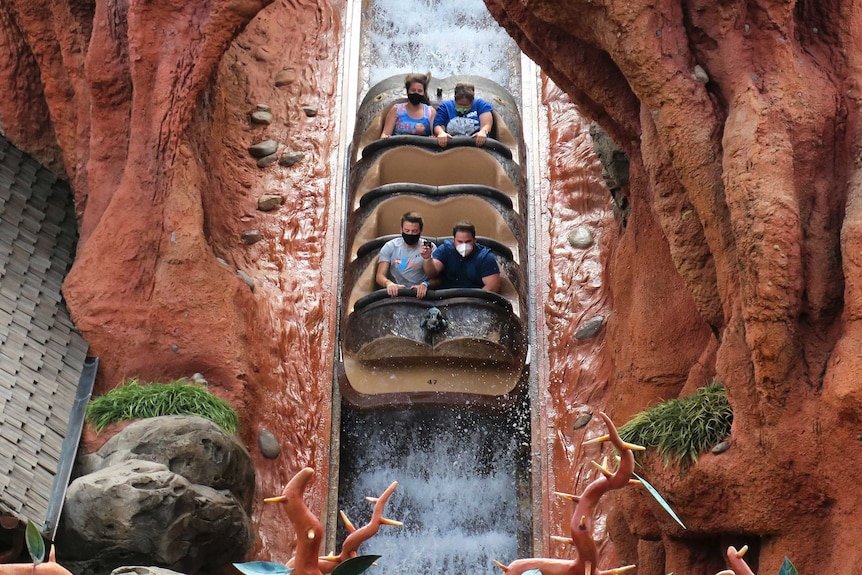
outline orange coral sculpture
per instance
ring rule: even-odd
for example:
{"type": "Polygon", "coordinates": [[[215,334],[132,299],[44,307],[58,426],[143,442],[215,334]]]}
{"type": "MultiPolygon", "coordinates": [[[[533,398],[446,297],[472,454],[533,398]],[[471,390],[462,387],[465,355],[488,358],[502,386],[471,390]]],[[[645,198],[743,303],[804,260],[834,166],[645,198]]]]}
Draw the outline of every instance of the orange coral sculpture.
{"type": "Polygon", "coordinates": [[[576,506],[570,521],[571,538],[560,538],[575,546],[578,556],[573,560],[542,558],[519,559],[507,566],[495,561],[506,575],[520,575],[527,571],[538,569],[545,575],[615,575],[636,568],[631,565],[609,570],[601,570],[596,567],[598,560],[598,550],[593,537],[593,518],[596,505],[602,496],[612,490],[620,489],[632,483],[634,464],[633,450],[643,450],[643,447],[624,442],[619,435],[611,419],[605,413],[600,413],[608,428],[608,434],[585,443],[588,444],[609,441],[616,447],[620,454],[619,465],[613,473],[607,468],[607,464],[592,463],[601,471],[601,475],[589,484],[580,496],[558,493],[558,495],[577,502],[576,506]]]}
{"type": "Polygon", "coordinates": [[[383,511],[388,500],[397,487],[397,482],[393,482],[378,498],[367,498],[375,504],[372,516],[367,524],[359,529],[355,528],[342,511],[341,516],[350,532],[343,543],[341,552],[337,555],[320,556],[319,552],[323,536],[323,531],[320,521],[307,507],[303,498],[305,489],[314,476],[314,469],[306,467],[299,471],[288,483],[280,496],[264,499],[269,503],[284,503],[287,507],[287,514],[297,534],[296,553],[287,566],[293,569],[292,575],[323,575],[331,573],[340,563],[357,555],[359,546],[377,533],[381,525],[401,526],[403,523],[383,517],[383,511]]]}
{"type": "MultiPolygon", "coordinates": [[[[591,463],[602,472],[600,476],[589,484],[580,496],[561,493],[554,493],[559,496],[577,502],[570,521],[571,538],[553,537],[575,546],[578,556],[573,560],[542,558],[519,559],[507,566],[495,561],[496,565],[501,568],[506,575],[521,575],[525,572],[538,569],[544,575],[615,575],[634,569],[636,565],[630,565],[608,570],[597,569],[598,551],[593,535],[593,518],[596,506],[601,497],[610,491],[620,489],[631,484],[641,484],[633,479],[634,463],[634,451],[644,450],[644,447],[623,442],[612,420],[604,413],[599,414],[608,427],[608,434],[586,442],[585,445],[609,441],[615,446],[619,453],[619,464],[615,472],[609,470],[606,461],[601,464],[594,461],[591,463]]],[[[716,575],[755,575],[742,558],[747,550],[747,546],[738,551],[732,546],[726,550],[731,570],[722,571],[716,575]]]]}

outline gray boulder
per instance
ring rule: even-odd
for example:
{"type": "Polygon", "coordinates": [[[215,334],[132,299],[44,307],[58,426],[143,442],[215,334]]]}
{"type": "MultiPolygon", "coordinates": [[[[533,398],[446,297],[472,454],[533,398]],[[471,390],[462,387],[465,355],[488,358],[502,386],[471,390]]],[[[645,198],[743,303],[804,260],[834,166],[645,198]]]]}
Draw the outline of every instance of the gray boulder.
{"type": "Polygon", "coordinates": [[[246,511],[250,514],[254,492],[254,470],[251,458],[244,446],[233,436],[226,433],[211,421],[201,417],[177,415],[145,419],[133,423],[105,443],[95,454],[79,460],[78,472],[82,474],[91,473],[128,460],[144,460],[164,464],[171,471],[194,483],[208,486],[218,490],[230,490],[246,511]]]}
{"type": "Polygon", "coordinates": [[[116,568],[132,565],[153,565],[192,575],[214,573],[233,562],[242,561],[254,544],[249,516],[254,486],[254,475],[251,459],[242,444],[206,419],[186,416],[171,416],[144,420],[132,424],[109,441],[96,453],[79,460],[79,472],[85,473],[73,481],[68,488],[56,540],[58,559],[75,575],[106,575],[116,568]]]}

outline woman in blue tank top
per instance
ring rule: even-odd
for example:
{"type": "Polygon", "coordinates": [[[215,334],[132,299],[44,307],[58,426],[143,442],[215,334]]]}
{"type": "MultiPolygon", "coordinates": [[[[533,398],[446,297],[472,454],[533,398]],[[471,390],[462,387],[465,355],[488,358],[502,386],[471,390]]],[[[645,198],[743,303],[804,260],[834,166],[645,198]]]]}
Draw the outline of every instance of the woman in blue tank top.
{"type": "Polygon", "coordinates": [[[408,135],[431,136],[435,113],[434,107],[430,105],[426,93],[428,84],[430,80],[430,74],[411,74],[405,77],[405,85],[408,102],[398,103],[392,106],[387,114],[380,138],[387,138],[393,135],[408,135]]]}

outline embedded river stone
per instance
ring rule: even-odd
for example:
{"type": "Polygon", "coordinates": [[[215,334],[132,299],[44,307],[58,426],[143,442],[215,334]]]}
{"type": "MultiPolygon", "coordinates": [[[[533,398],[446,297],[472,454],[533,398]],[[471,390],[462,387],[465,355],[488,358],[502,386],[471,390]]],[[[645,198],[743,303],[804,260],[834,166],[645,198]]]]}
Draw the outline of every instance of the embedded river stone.
{"type": "Polygon", "coordinates": [[[242,241],[246,244],[253,244],[261,240],[261,234],[260,230],[254,230],[249,230],[242,233],[241,236],[242,241]]]}
{"type": "Polygon", "coordinates": [[[592,234],[586,227],[578,227],[567,234],[567,241],[573,248],[584,249],[590,247],[593,243],[594,239],[592,234]]]}
{"type": "Polygon", "coordinates": [[[264,168],[269,166],[275,163],[278,159],[277,154],[273,153],[273,154],[266,156],[257,160],[257,166],[260,168],[264,168]]]}
{"type": "Polygon", "coordinates": [[[265,140],[249,147],[248,150],[251,156],[257,158],[262,158],[276,153],[279,144],[274,140],[265,140]]]}
{"type": "Polygon", "coordinates": [[[728,450],[731,446],[728,441],[722,441],[714,446],[711,450],[712,454],[720,454],[728,450]]]}
{"type": "Polygon", "coordinates": [[[585,413],[580,416],[573,424],[573,430],[577,430],[582,428],[587,425],[592,418],[592,413],[585,413]]]}
{"type": "Polygon", "coordinates": [[[604,320],[604,316],[598,315],[584,322],[578,329],[575,334],[575,338],[579,340],[588,339],[596,335],[601,328],[604,320]]]}
{"type": "Polygon", "coordinates": [[[262,194],[258,200],[258,209],[261,211],[271,211],[276,209],[283,204],[284,200],[281,195],[273,194],[262,194]]]}
{"type": "Polygon", "coordinates": [[[273,119],[272,113],[268,111],[257,110],[251,113],[251,119],[252,123],[259,124],[267,125],[271,123],[273,119]]]}
{"type": "Polygon", "coordinates": [[[304,153],[300,152],[288,152],[279,157],[279,164],[286,167],[292,166],[300,161],[304,158],[304,153]]]}
{"type": "Polygon", "coordinates": [[[255,284],[253,279],[245,272],[241,270],[237,270],[236,272],[239,277],[247,284],[252,292],[253,292],[255,288],[255,284]]]}
{"type": "Polygon", "coordinates": [[[269,459],[274,459],[278,457],[280,453],[280,445],[274,435],[268,429],[262,429],[259,434],[259,447],[263,455],[269,459]]]}
{"type": "Polygon", "coordinates": [[[280,87],[291,84],[296,81],[297,77],[297,72],[293,69],[284,69],[277,73],[275,77],[275,86],[280,87]]]}

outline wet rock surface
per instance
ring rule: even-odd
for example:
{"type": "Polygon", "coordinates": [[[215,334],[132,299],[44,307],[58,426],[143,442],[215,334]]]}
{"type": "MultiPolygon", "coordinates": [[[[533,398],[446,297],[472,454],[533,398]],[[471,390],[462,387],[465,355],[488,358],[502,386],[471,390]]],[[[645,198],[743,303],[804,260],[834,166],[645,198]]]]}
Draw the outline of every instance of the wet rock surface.
{"type": "MultiPolygon", "coordinates": [[[[849,501],[862,479],[840,472],[862,411],[862,394],[850,375],[862,367],[862,323],[846,320],[849,307],[856,314],[862,300],[860,267],[846,265],[848,256],[856,260],[862,228],[854,199],[859,187],[842,176],[857,159],[858,94],[825,78],[846,78],[856,85],[860,74],[817,56],[794,58],[811,41],[826,53],[848,53],[859,63],[860,30],[843,30],[825,38],[820,14],[798,10],[798,4],[766,9],[764,19],[743,18],[678,2],[666,6],[667,21],[643,16],[652,10],[647,2],[620,0],[578,15],[545,2],[484,1],[493,15],[581,110],[607,134],[607,146],[595,145],[613,204],[613,223],[602,228],[602,285],[581,283],[585,289],[605,292],[593,302],[613,301],[605,330],[607,350],[570,349],[578,358],[608,378],[607,409],[624,419],[658,401],[688,395],[713,377],[726,386],[734,412],[732,448],[721,454],[703,453],[698,464],[684,474],[655,462],[646,469],[655,488],[692,505],[684,535],[660,521],[636,495],[623,492],[624,523],[617,548],[623,563],[653,564],[655,573],[716,572],[725,566],[719,553],[711,560],[698,553],[704,541],[717,550],[730,539],[757,547],[758,572],[777,573],[787,553],[800,571],[837,572],[862,560],[862,551],[849,542],[862,536],[862,512],[849,501]],[[783,88],[753,93],[749,86],[768,77],[783,88]],[[835,462],[834,471],[814,480],[826,460],[835,462]],[[805,477],[786,483],[790,462],[805,477]],[[849,131],[841,118],[851,108],[854,125],[849,131]],[[754,55],[763,72],[751,73],[749,55],[754,55]],[[791,169],[801,161],[812,170],[791,169]],[[655,552],[653,541],[661,541],[661,554],[655,552]],[[810,330],[809,313],[818,318],[810,330]]],[[[580,390],[563,384],[558,392],[571,403],[597,391],[581,383],[582,373],[573,367],[580,390]]],[[[569,178],[574,167],[553,154],[552,177],[569,178]]],[[[554,119],[550,133],[577,134],[575,127],[554,119]]],[[[860,17],[860,7],[841,1],[832,8],[860,17]]],[[[553,452],[561,453],[570,439],[557,439],[553,452]]],[[[580,307],[582,318],[596,313],[580,307]]]]}

